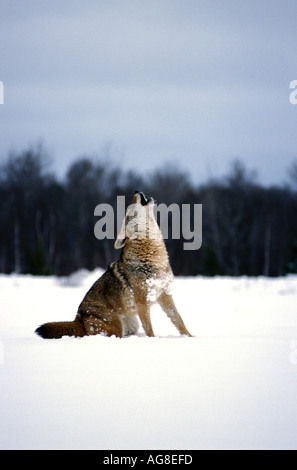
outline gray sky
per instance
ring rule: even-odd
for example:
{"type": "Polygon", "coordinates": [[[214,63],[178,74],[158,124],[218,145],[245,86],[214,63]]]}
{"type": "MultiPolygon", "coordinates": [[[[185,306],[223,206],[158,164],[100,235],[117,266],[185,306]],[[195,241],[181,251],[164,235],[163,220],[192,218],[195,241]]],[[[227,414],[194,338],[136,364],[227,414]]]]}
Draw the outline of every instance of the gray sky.
{"type": "Polygon", "coordinates": [[[189,171],[197,182],[228,172],[230,161],[238,157],[251,169],[257,169],[260,181],[266,184],[284,182],[286,170],[297,157],[297,107],[290,104],[290,82],[297,79],[297,53],[296,0],[103,0],[1,0],[0,17],[0,79],[4,85],[4,104],[0,106],[0,161],[4,159],[11,149],[20,150],[41,140],[53,158],[55,170],[61,175],[73,160],[80,156],[106,153],[105,148],[127,167],[143,171],[172,161],[189,171]]]}

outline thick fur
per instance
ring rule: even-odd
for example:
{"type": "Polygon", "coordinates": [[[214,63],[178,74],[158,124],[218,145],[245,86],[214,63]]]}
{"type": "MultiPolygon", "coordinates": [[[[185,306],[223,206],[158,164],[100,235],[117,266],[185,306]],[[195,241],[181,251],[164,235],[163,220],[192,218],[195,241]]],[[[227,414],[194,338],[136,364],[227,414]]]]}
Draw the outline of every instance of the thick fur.
{"type": "Polygon", "coordinates": [[[49,339],[60,338],[63,336],[71,336],[82,337],[86,335],[86,333],[82,323],[77,321],[73,321],[69,322],[57,322],[47,323],[43,325],[36,329],[36,333],[45,338],[49,339]]]}
{"type": "Polygon", "coordinates": [[[71,322],[46,323],[37,329],[36,333],[45,338],[59,338],[63,336],[78,336],[102,334],[120,337],[137,333],[138,327],[137,315],[140,319],[147,336],[154,336],[150,315],[150,308],[153,303],[158,302],[181,334],[191,336],[177,310],[170,292],[170,287],[173,280],[173,276],[163,238],[153,213],[154,201],[146,199],[143,193],[135,192],[133,203],[127,210],[125,219],[115,244],[116,249],[123,248],[120,259],[110,264],[106,272],[98,279],[85,296],[79,307],[75,320],[71,322]]]}

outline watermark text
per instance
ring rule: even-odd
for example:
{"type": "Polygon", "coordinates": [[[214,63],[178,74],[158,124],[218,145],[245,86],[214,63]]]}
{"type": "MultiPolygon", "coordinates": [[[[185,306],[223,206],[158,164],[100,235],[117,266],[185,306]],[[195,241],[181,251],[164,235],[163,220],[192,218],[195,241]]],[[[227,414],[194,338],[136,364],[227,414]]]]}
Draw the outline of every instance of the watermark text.
{"type": "Polygon", "coordinates": [[[290,84],[290,89],[294,89],[293,90],[290,94],[290,102],[292,105],[296,105],[297,103],[297,80],[292,80],[290,84]]]}
{"type": "Polygon", "coordinates": [[[0,365],[3,365],[4,363],[4,345],[2,341],[0,341],[0,365]]]}
{"type": "Polygon", "coordinates": [[[0,81],[0,104],[4,104],[4,86],[2,81],[0,81]]]}
{"type": "MultiPolygon", "coordinates": [[[[135,233],[134,239],[143,235],[153,239],[156,234],[154,226],[155,221],[159,221],[160,230],[164,239],[184,239],[183,250],[197,250],[201,248],[202,244],[202,204],[183,204],[180,206],[175,203],[168,206],[163,203],[159,204],[154,204],[153,211],[154,220],[148,218],[146,231],[143,231],[142,222],[146,217],[144,208],[140,206],[134,214],[138,213],[138,218],[131,222],[127,222],[126,229],[131,233],[130,226],[134,227],[135,233]]],[[[96,206],[93,215],[100,218],[95,224],[94,231],[95,237],[100,240],[107,239],[115,239],[115,235],[120,232],[124,220],[126,215],[125,206],[125,196],[117,196],[117,206],[116,210],[117,216],[115,225],[115,219],[114,208],[109,204],[103,203],[96,206]],[[115,234],[115,227],[117,229],[115,234]]],[[[128,206],[127,213],[129,209],[135,206],[128,206]]]]}
{"type": "Polygon", "coordinates": [[[289,346],[291,351],[289,357],[290,363],[293,365],[297,365],[297,340],[292,340],[289,346]]]}

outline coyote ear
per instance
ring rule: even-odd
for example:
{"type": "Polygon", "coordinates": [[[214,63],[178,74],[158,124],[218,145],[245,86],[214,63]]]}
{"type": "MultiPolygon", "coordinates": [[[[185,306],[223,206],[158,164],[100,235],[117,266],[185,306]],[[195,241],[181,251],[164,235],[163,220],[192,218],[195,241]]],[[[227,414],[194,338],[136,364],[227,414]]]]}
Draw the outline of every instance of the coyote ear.
{"type": "Polygon", "coordinates": [[[121,238],[117,238],[115,242],[114,247],[116,249],[120,249],[124,247],[126,243],[126,238],[122,239],[121,238]]]}

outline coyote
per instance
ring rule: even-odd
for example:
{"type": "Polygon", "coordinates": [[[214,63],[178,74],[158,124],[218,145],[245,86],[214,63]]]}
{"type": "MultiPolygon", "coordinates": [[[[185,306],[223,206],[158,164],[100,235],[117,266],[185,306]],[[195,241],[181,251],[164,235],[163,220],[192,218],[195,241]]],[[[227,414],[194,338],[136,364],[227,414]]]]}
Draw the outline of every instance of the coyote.
{"type": "Polygon", "coordinates": [[[119,260],[111,263],[106,271],[94,284],[87,293],[79,306],[75,320],[71,322],[62,322],[46,323],[37,328],[36,333],[45,338],[60,338],[64,336],[72,336],[81,337],[87,335],[103,334],[107,336],[113,336],[122,337],[137,333],[138,325],[137,314],[140,319],[144,330],[147,336],[154,336],[150,315],[150,306],[157,301],[181,334],[191,336],[177,310],[170,292],[173,276],[163,238],[153,212],[154,202],[152,198],[147,199],[142,192],[136,191],[133,200],[133,204],[128,207],[121,229],[115,242],[115,249],[123,249],[119,260]]]}

